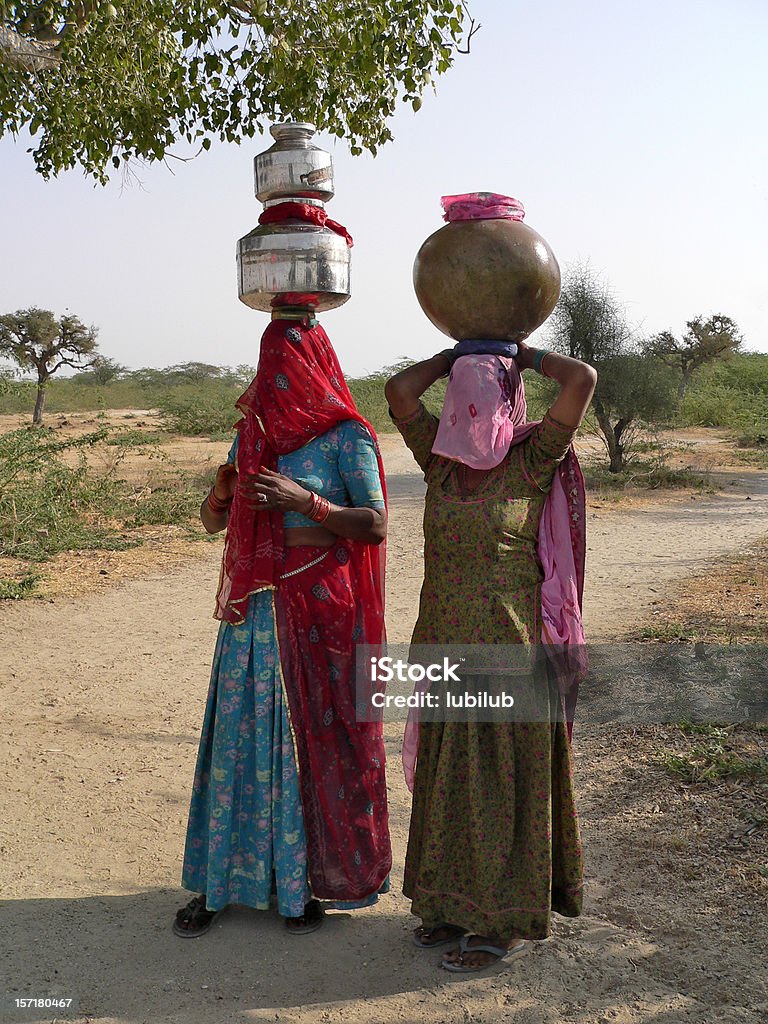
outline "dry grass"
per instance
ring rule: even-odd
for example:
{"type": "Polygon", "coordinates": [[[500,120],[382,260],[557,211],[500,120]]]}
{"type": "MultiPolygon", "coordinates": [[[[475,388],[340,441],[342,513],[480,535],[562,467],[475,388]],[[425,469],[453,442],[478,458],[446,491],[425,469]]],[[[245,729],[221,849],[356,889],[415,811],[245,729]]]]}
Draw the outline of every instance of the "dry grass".
{"type": "MultiPolygon", "coordinates": [[[[762,916],[768,891],[768,723],[708,723],[640,727],[627,738],[627,757],[658,774],[660,768],[665,777],[654,783],[663,815],[657,822],[670,822],[664,842],[674,851],[684,878],[714,889],[710,897],[722,903],[722,914],[752,915],[753,911],[736,902],[740,899],[759,896],[762,916]]],[[[705,574],[687,578],[661,603],[653,619],[634,638],[660,642],[761,643],[768,641],[768,538],[735,557],[722,559],[705,574]]]]}
{"type": "Polygon", "coordinates": [[[688,578],[660,603],[651,623],[641,630],[637,638],[651,640],[684,640],[717,643],[750,642],[768,642],[768,539],[747,549],[742,555],[720,560],[705,574],[688,578]]]}

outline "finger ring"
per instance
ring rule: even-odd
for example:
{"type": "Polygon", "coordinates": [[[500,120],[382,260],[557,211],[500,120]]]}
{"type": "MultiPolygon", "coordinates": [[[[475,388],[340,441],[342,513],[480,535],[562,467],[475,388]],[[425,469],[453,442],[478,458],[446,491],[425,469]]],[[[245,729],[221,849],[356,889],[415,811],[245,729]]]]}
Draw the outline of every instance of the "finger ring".
{"type": "Polygon", "coordinates": [[[261,503],[266,503],[268,500],[267,495],[263,494],[264,493],[259,493],[258,496],[258,501],[261,503]]]}

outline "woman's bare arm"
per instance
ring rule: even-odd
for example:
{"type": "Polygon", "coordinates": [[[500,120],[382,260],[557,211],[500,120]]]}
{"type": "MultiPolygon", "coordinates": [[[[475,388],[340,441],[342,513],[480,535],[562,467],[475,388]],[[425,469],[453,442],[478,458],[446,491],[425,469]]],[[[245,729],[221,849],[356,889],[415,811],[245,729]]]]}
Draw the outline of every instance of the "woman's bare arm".
{"type": "MultiPolygon", "coordinates": [[[[214,496],[223,502],[231,502],[238,482],[238,475],[235,466],[228,462],[218,467],[216,478],[213,488],[214,496]]],[[[200,519],[208,534],[214,534],[224,529],[227,525],[229,514],[228,510],[217,515],[211,508],[207,495],[200,508],[200,519]]]]}
{"type": "Polygon", "coordinates": [[[404,419],[416,412],[419,406],[420,397],[424,392],[450,369],[450,361],[446,355],[441,353],[414,364],[396,374],[387,381],[384,391],[392,414],[397,419],[404,419]]]}
{"type": "MultiPolygon", "coordinates": [[[[313,503],[311,492],[296,482],[280,473],[264,468],[260,473],[255,476],[243,479],[239,485],[244,502],[256,512],[279,511],[293,511],[306,515],[311,511],[313,503]],[[259,495],[266,496],[267,501],[259,500],[259,495]]],[[[332,504],[329,515],[319,525],[338,536],[378,546],[385,538],[387,531],[387,511],[366,507],[345,507],[332,504]]]]}
{"type": "MultiPolygon", "coordinates": [[[[560,392],[548,411],[550,416],[565,426],[575,428],[580,425],[590,404],[597,380],[597,372],[592,366],[579,360],[554,352],[549,351],[539,362],[540,372],[560,384],[560,392]]],[[[534,361],[537,350],[519,342],[516,360],[521,371],[525,369],[534,369],[534,361]]]]}

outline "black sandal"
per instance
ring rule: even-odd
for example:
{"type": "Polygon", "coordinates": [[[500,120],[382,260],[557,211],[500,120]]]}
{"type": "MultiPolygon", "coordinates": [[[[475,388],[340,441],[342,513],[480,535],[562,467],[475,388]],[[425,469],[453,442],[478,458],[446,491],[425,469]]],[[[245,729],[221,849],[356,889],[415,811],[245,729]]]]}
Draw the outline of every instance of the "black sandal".
{"type": "Polygon", "coordinates": [[[324,917],[324,912],[321,904],[317,899],[313,899],[305,905],[304,912],[300,917],[289,917],[285,918],[285,924],[290,934],[299,935],[307,934],[315,931],[321,927],[324,917]]]}
{"type": "Polygon", "coordinates": [[[172,928],[174,934],[184,938],[198,937],[208,932],[220,911],[212,911],[207,909],[205,896],[201,894],[200,896],[193,897],[186,906],[178,911],[172,928]]]}

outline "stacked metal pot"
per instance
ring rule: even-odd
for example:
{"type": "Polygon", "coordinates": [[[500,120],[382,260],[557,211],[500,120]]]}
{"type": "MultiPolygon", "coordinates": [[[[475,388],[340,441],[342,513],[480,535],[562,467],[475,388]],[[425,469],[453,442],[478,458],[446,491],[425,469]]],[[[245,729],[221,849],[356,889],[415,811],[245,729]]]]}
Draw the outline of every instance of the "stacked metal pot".
{"type": "MultiPolygon", "coordinates": [[[[273,223],[262,223],[238,241],[237,260],[240,299],[251,308],[268,312],[297,306],[319,312],[340,306],[350,298],[350,249],[343,235],[325,226],[298,218],[273,223]]],[[[333,164],[329,153],[311,143],[316,128],[309,123],[287,122],[270,128],[275,144],[254,158],[255,197],[264,204],[265,212],[280,204],[291,203],[323,209],[334,194],[333,164]]]]}

